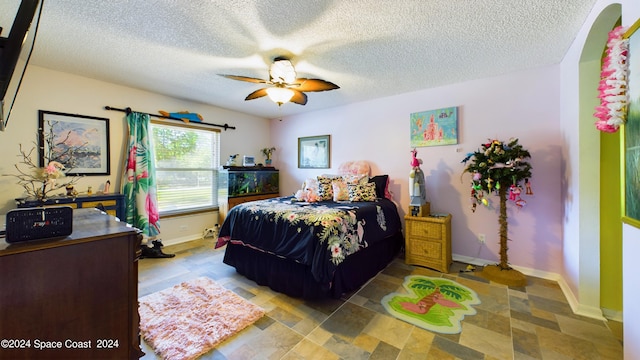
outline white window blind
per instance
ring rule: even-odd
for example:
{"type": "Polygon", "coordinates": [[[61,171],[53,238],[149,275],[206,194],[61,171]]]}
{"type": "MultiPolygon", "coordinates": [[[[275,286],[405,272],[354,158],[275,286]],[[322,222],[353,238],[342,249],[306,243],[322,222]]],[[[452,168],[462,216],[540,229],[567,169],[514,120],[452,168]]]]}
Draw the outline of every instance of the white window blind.
{"type": "Polygon", "coordinates": [[[217,206],[217,183],[219,163],[219,152],[220,132],[215,129],[207,129],[196,125],[168,124],[164,122],[152,121],[151,126],[153,141],[156,170],[158,194],[158,205],[161,215],[168,215],[209,209],[217,206]]]}

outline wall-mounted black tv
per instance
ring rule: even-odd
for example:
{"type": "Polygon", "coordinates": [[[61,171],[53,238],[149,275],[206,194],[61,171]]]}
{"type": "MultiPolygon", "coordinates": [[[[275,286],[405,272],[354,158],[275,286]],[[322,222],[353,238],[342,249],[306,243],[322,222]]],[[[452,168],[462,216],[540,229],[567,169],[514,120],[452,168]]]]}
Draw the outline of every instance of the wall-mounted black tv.
{"type": "Polygon", "coordinates": [[[0,26],[11,26],[7,37],[3,37],[5,34],[0,27],[0,125],[0,131],[4,131],[8,123],[11,113],[12,107],[20,87],[21,82],[32,52],[42,9],[42,4],[43,0],[21,0],[13,24],[0,24],[0,26]]]}

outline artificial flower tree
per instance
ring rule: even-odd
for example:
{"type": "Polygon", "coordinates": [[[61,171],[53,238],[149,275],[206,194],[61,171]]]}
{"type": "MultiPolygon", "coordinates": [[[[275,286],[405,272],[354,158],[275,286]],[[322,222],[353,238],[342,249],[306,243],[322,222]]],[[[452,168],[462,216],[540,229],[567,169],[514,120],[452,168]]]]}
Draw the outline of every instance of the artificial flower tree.
{"type": "Polygon", "coordinates": [[[507,254],[508,248],[507,244],[508,238],[507,205],[508,200],[521,209],[527,204],[521,197],[521,193],[532,194],[530,182],[532,166],[524,159],[530,158],[530,153],[519,144],[517,139],[512,139],[505,143],[498,140],[490,140],[486,143],[482,144],[480,149],[473,153],[469,153],[463,161],[467,165],[465,171],[472,175],[471,190],[472,212],[478,205],[491,207],[489,196],[494,193],[499,196],[499,212],[500,264],[485,266],[483,273],[492,280],[508,285],[517,286],[526,286],[526,279],[523,274],[510,267],[507,254]]]}

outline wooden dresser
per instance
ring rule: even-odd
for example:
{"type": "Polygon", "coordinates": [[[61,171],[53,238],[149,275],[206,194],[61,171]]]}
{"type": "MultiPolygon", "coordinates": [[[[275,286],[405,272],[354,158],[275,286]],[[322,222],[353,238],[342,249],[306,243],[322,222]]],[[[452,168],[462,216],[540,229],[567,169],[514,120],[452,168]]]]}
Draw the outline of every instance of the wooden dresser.
{"type": "Polygon", "coordinates": [[[140,349],[138,303],[138,261],[140,254],[141,235],[134,229],[106,214],[94,209],[75,209],[73,217],[73,233],[65,239],[40,240],[9,244],[0,237],[0,358],[7,359],[137,359],[143,355],[140,349]]]}
{"type": "Polygon", "coordinates": [[[447,273],[452,261],[451,238],[451,214],[437,217],[431,216],[405,216],[405,247],[406,251],[405,256],[405,262],[408,264],[418,265],[434,269],[443,272],[447,273]]]}

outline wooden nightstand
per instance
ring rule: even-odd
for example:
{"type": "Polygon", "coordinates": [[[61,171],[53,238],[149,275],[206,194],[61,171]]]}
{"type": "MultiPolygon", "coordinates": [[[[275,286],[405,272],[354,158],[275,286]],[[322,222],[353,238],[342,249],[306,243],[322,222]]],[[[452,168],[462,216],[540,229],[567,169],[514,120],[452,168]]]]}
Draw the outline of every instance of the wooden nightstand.
{"type": "Polygon", "coordinates": [[[448,272],[449,266],[452,262],[451,239],[451,214],[441,217],[427,216],[423,217],[411,216],[405,216],[405,225],[406,229],[405,234],[405,262],[408,264],[418,265],[434,269],[443,272],[448,272]]]}

